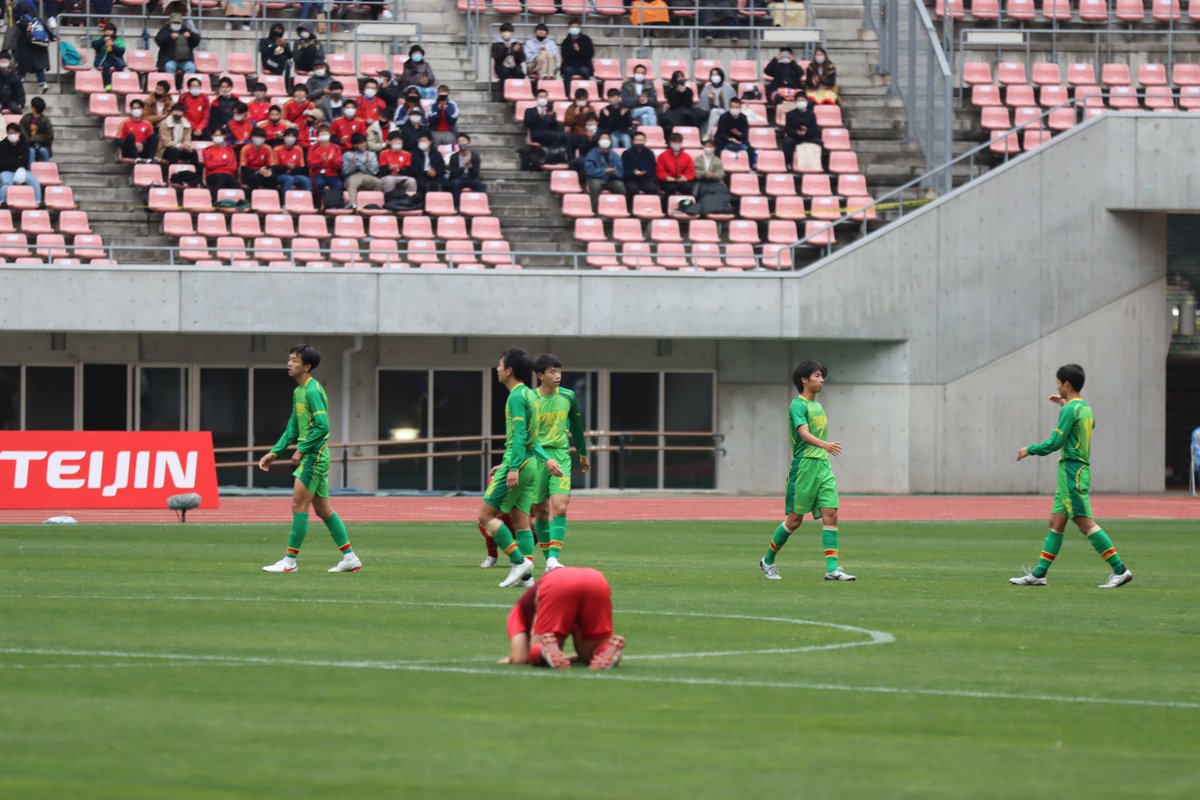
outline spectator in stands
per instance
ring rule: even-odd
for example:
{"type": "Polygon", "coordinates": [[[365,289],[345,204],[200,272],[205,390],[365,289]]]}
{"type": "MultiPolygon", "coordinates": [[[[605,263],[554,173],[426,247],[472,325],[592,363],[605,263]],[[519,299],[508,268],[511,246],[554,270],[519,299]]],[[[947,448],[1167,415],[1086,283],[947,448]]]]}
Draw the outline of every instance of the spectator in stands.
{"type": "MultiPolygon", "coordinates": [[[[738,5],[737,0],[702,0],[699,20],[701,27],[705,28],[705,43],[711,43],[714,37],[714,29],[723,28],[729,28],[728,34],[733,44],[738,44],[738,36],[737,19],[738,5]]],[[[719,36],[721,32],[717,31],[715,35],[719,36]]]]}
{"type": "Polygon", "coordinates": [[[585,132],[585,120],[590,116],[594,116],[588,100],[588,93],[586,89],[580,88],[575,91],[573,103],[563,113],[563,127],[570,134],[583,136],[585,132]]]}
{"type": "Polygon", "coordinates": [[[647,81],[645,68],[640,65],[635,68],[634,77],[625,81],[622,85],[621,92],[622,105],[630,110],[630,115],[635,125],[640,126],[657,126],[657,110],[658,102],[655,87],[647,81]]]}
{"type": "MultiPolygon", "coordinates": [[[[392,12],[386,7],[385,2],[389,2],[392,0],[362,0],[357,4],[367,8],[371,20],[376,21],[382,18],[386,20],[393,18],[392,12]]],[[[349,2],[341,2],[340,9],[337,18],[341,20],[345,20],[349,12],[356,4],[349,2]]]]}
{"type": "Polygon", "coordinates": [[[312,191],[312,183],[308,172],[304,150],[298,144],[298,133],[294,130],[284,131],[282,143],[274,148],[275,158],[275,170],[279,192],[284,193],[293,190],[312,191]]]}
{"type": "Polygon", "coordinates": [[[154,157],[163,164],[164,178],[168,177],[170,165],[178,163],[198,164],[198,157],[192,144],[193,126],[185,117],[185,107],[183,103],[176,103],[172,108],[170,113],[158,126],[159,147],[154,157]]]}
{"type": "Polygon", "coordinates": [[[381,115],[381,120],[395,120],[396,109],[404,93],[403,88],[394,78],[393,73],[389,70],[380,70],[378,79],[379,97],[384,101],[384,109],[381,115]]]}
{"type": "Polygon", "coordinates": [[[511,23],[506,22],[501,25],[498,36],[493,42],[491,48],[491,56],[496,82],[493,88],[493,101],[502,99],[504,81],[510,79],[521,79],[525,77],[524,65],[525,61],[525,55],[521,43],[514,40],[514,30],[511,23]]]}
{"type": "Polygon", "coordinates": [[[342,174],[349,197],[350,209],[356,209],[359,189],[376,190],[381,189],[381,182],[377,175],[379,171],[379,163],[376,154],[368,149],[366,136],[362,133],[354,133],[349,140],[349,149],[343,153],[342,174]]]}
{"type": "Polygon", "coordinates": [[[627,148],[631,145],[632,120],[629,109],[623,106],[619,91],[611,88],[608,92],[609,105],[601,110],[598,117],[598,125],[600,133],[606,133],[611,136],[614,147],[621,148],[627,148]]]}
{"type": "Polygon", "coordinates": [[[459,115],[459,107],[450,97],[450,88],[443,84],[438,90],[436,101],[429,111],[428,124],[431,131],[435,146],[453,145],[457,138],[457,126],[459,115]]]}
{"type": "Polygon", "coordinates": [[[159,80],[154,89],[144,100],[144,119],[156,128],[171,112],[174,102],[171,96],[171,86],[166,80],[159,80]]]}
{"type": "Polygon", "coordinates": [[[796,147],[800,144],[809,143],[821,145],[822,139],[814,112],[805,94],[798,94],[796,98],[796,107],[786,114],[782,148],[789,170],[793,169],[793,160],[796,147]]]}
{"type": "Polygon", "coordinates": [[[368,149],[377,154],[381,152],[385,147],[386,125],[382,120],[376,119],[369,123],[366,130],[367,144],[368,149]]]}
{"type": "MultiPolygon", "coordinates": [[[[42,93],[47,92],[49,87],[46,78],[46,72],[50,67],[49,53],[52,36],[47,30],[46,23],[37,17],[34,5],[30,0],[19,0],[14,4],[12,28],[18,32],[13,45],[17,66],[17,70],[21,77],[31,73],[35,75],[42,93]],[[51,40],[43,43],[34,40],[34,32],[39,26],[42,32],[50,35],[51,40]]],[[[55,9],[48,7],[51,12],[55,9]]]]}
{"type": "Polygon", "coordinates": [[[122,71],[127,67],[124,59],[125,45],[123,38],[118,36],[116,26],[110,22],[105,22],[101,29],[101,35],[93,39],[91,46],[95,53],[93,67],[101,71],[106,93],[112,90],[112,72],[117,71],[122,71]]]}
{"type": "Polygon", "coordinates": [[[623,162],[613,148],[613,140],[609,134],[601,132],[597,141],[597,147],[591,149],[584,158],[584,166],[589,194],[592,200],[593,210],[599,213],[598,196],[605,191],[625,195],[626,187],[623,181],[623,162]]]}
{"type": "Polygon", "coordinates": [[[267,117],[271,106],[271,102],[267,95],[267,89],[264,83],[258,82],[251,85],[252,98],[247,102],[249,119],[257,125],[261,124],[267,117]]]}
{"type": "Polygon", "coordinates": [[[840,104],[840,98],[837,82],[836,67],[829,58],[826,49],[819,46],[814,49],[814,56],[806,71],[804,87],[811,103],[816,104],[840,104]]]}
{"type": "Polygon", "coordinates": [[[539,90],[536,97],[535,106],[526,110],[524,118],[524,124],[533,142],[544,147],[564,147],[566,151],[566,160],[568,161],[576,157],[577,150],[583,142],[583,137],[571,135],[565,132],[550,106],[547,90],[539,90]]]}
{"type": "Polygon", "coordinates": [[[6,127],[7,136],[0,144],[0,205],[6,203],[10,185],[28,185],[33,189],[35,201],[40,204],[42,200],[42,191],[40,185],[29,169],[28,152],[28,145],[21,133],[20,125],[10,122],[6,127]]]}
{"type": "Polygon", "coordinates": [[[279,23],[273,23],[269,30],[268,36],[260,40],[258,47],[260,59],[260,68],[263,73],[280,76],[284,78],[286,88],[291,89],[292,83],[291,69],[292,57],[292,51],[285,38],[285,27],[279,23]]]}
{"type": "Polygon", "coordinates": [[[297,39],[292,48],[293,65],[297,72],[314,74],[319,65],[324,65],[326,56],[323,46],[314,34],[312,28],[306,24],[302,24],[297,27],[297,39]]]}
{"type": "Polygon", "coordinates": [[[28,160],[30,164],[40,161],[52,161],[52,155],[51,151],[54,138],[54,132],[51,120],[45,113],[46,104],[42,97],[34,97],[30,103],[32,110],[22,117],[19,124],[23,135],[28,143],[29,151],[28,160]]]}
{"type": "Polygon", "coordinates": [[[702,144],[703,153],[694,160],[694,170],[696,178],[695,190],[698,198],[705,184],[719,183],[724,187],[725,171],[722,160],[717,152],[715,143],[710,139],[705,139],[702,144]]]}
{"type": "Polygon", "coordinates": [[[257,126],[249,119],[248,106],[244,103],[239,102],[234,108],[234,112],[232,117],[225,126],[226,140],[229,145],[239,152],[250,140],[253,132],[257,126]]]}
{"type": "Polygon", "coordinates": [[[397,128],[400,134],[406,150],[415,154],[418,150],[417,146],[420,138],[426,135],[432,142],[432,133],[424,122],[424,118],[420,111],[420,106],[410,106],[406,104],[401,110],[407,110],[408,115],[405,123],[397,128]]]}
{"type": "Polygon", "coordinates": [[[331,123],[330,130],[334,141],[341,146],[345,152],[352,147],[352,140],[354,136],[361,135],[366,142],[367,123],[358,118],[358,110],[356,100],[347,100],[341,108],[341,115],[331,123]]]}
{"type": "Polygon", "coordinates": [[[117,131],[116,138],[122,158],[138,163],[151,163],[158,148],[158,139],[155,127],[143,119],[144,107],[143,101],[135,99],[129,103],[129,117],[122,122],[117,131]]]}
{"type": "Polygon", "coordinates": [[[804,79],[804,73],[799,65],[795,60],[792,49],[788,47],[781,47],[777,54],[763,69],[763,74],[769,79],[766,86],[767,99],[774,105],[792,99],[797,91],[803,87],[804,79]]]}
{"type": "Polygon", "coordinates": [[[432,86],[436,84],[436,77],[430,65],[425,60],[425,53],[421,45],[413,45],[410,49],[408,58],[405,62],[401,77],[401,82],[405,88],[414,85],[422,85],[421,80],[422,75],[426,77],[425,86],[432,86]]]}
{"type": "Polygon", "coordinates": [[[574,17],[569,23],[567,38],[563,41],[560,47],[562,62],[561,70],[563,79],[568,82],[575,79],[589,80],[593,74],[594,45],[590,37],[582,33],[580,20],[574,17]]]}
{"type": "Polygon", "coordinates": [[[288,132],[297,130],[295,125],[283,119],[281,108],[277,105],[272,105],[268,111],[267,119],[258,125],[266,135],[268,145],[276,147],[282,143],[284,135],[288,132]]]}
{"type": "Polygon", "coordinates": [[[180,97],[180,102],[184,107],[184,115],[191,127],[193,136],[202,139],[208,138],[209,125],[211,120],[211,102],[208,96],[201,90],[201,82],[199,78],[189,78],[187,85],[187,92],[180,97]]]}
{"type": "Polygon", "coordinates": [[[560,62],[560,56],[558,46],[549,36],[549,28],[543,23],[539,23],[535,28],[534,35],[525,43],[524,50],[527,76],[532,80],[554,79],[558,73],[560,62]]]}
{"type": "Polygon", "coordinates": [[[205,182],[210,191],[215,202],[218,192],[223,189],[238,189],[242,188],[237,176],[239,164],[237,154],[227,145],[223,130],[213,131],[210,145],[202,150],[202,160],[205,176],[205,182]]]}
{"type": "Polygon", "coordinates": [[[282,108],[283,118],[294,125],[299,125],[306,112],[315,108],[314,103],[308,97],[308,90],[304,84],[297,83],[292,87],[292,98],[285,102],[282,108]]]}
{"type": "Polygon", "coordinates": [[[11,51],[0,51],[0,111],[11,113],[21,113],[25,105],[26,100],[21,77],[15,68],[11,51]]]}
{"type": "Polygon", "coordinates": [[[668,108],[663,117],[663,126],[668,132],[676,127],[701,127],[705,116],[700,110],[696,108],[695,96],[691,88],[689,87],[682,71],[675,71],[672,75],[664,94],[668,108]]]}
{"type": "Polygon", "coordinates": [[[658,157],[656,167],[656,176],[663,195],[667,197],[678,194],[691,196],[696,178],[695,164],[691,156],[683,150],[683,136],[676,133],[669,138],[669,148],[658,157]]]}
{"type": "Polygon", "coordinates": [[[214,131],[224,128],[234,115],[236,106],[241,103],[240,99],[234,94],[232,80],[227,76],[221,78],[218,83],[218,93],[212,104],[210,114],[209,131],[214,131]]]}
{"type": "Polygon", "coordinates": [[[448,165],[448,176],[450,184],[450,190],[453,195],[456,209],[458,209],[462,191],[487,192],[486,186],[480,177],[481,163],[480,156],[471,149],[471,140],[469,135],[461,132],[457,137],[457,151],[451,155],[448,165]]]}
{"type": "Polygon", "coordinates": [[[748,143],[749,135],[749,123],[747,118],[742,112],[740,100],[735,97],[730,101],[729,110],[720,117],[713,138],[719,152],[749,152],[752,169],[754,165],[754,154],[748,143]]]}
{"type": "MultiPolygon", "coordinates": [[[[237,19],[241,19],[241,30],[246,31],[251,30],[249,19],[256,15],[256,3],[243,0],[225,0],[223,7],[224,15],[228,18],[237,19]]],[[[233,27],[231,19],[227,19],[225,23],[225,30],[229,30],[233,27]]]]}
{"type": "Polygon", "coordinates": [[[361,99],[358,102],[358,115],[368,126],[383,119],[391,119],[391,116],[385,117],[387,103],[380,95],[379,81],[373,78],[369,78],[365,81],[361,99]]]}
{"type": "Polygon", "coordinates": [[[342,149],[331,141],[332,136],[328,129],[323,126],[317,130],[317,143],[310,148],[308,155],[309,172],[318,203],[323,205],[327,193],[339,196],[343,190],[343,182],[341,177],[342,149]]]}
{"type": "Polygon", "coordinates": [[[410,121],[411,117],[415,115],[419,116],[423,124],[426,118],[424,107],[421,102],[420,95],[414,87],[404,93],[403,100],[397,107],[393,119],[395,125],[401,126],[410,121]]]}
{"type": "Polygon", "coordinates": [[[415,91],[421,100],[435,100],[437,95],[438,88],[432,84],[428,75],[423,74],[418,76],[416,83],[406,87],[406,91],[415,91]]]}
{"type": "Polygon", "coordinates": [[[445,161],[441,155],[432,145],[432,138],[428,133],[424,133],[419,138],[416,152],[412,154],[413,161],[409,169],[409,175],[415,178],[417,183],[417,193],[422,197],[430,191],[442,191],[444,187],[443,177],[446,171],[445,161]]]}
{"type": "Polygon", "coordinates": [[[185,23],[180,13],[174,12],[169,15],[167,24],[162,27],[155,36],[155,41],[159,48],[157,63],[157,71],[175,74],[175,88],[180,89],[184,74],[195,73],[194,52],[200,45],[201,37],[190,21],[185,23]]]}
{"type": "Polygon", "coordinates": [[[729,83],[723,70],[716,68],[710,72],[709,80],[700,91],[700,96],[698,102],[698,108],[703,114],[707,114],[707,119],[703,127],[702,135],[711,136],[715,130],[718,120],[728,110],[730,102],[736,95],[734,89],[729,83]]]}
{"type": "Polygon", "coordinates": [[[344,88],[342,82],[334,81],[328,85],[328,92],[324,100],[317,104],[324,116],[326,122],[331,123],[335,120],[341,118],[343,114],[343,107],[346,102],[343,96],[344,88]]]}
{"type": "Polygon", "coordinates": [[[642,131],[634,132],[632,147],[625,150],[622,156],[623,175],[630,212],[632,212],[634,196],[641,193],[657,195],[659,190],[656,174],[656,164],[653,152],[646,147],[646,136],[642,131]]]}
{"type": "Polygon", "coordinates": [[[275,168],[277,164],[274,149],[268,145],[265,132],[255,127],[252,132],[250,142],[241,148],[239,156],[240,176],[243,185],[249,192],[258,189],[277,189],[278,183],[275,168]]]}
{"type": "Polygon", "coordinates": [[[322,103],[330,92],[330,88],[335,81],[329,73],[328,66],[323,59],[316,62],[305,84],[308,99],[315,104],[322,103]]]}
{"type": "Polygon", "coordinates": [[[398,188],[411,195],[417,193],[417,179],[407,173],[412,164],[412,154],[404,148],[404,143],[398,131],[392,131],[388,137],[387,147],[379,154],[378,158],[380,169],[381,188],[386,196],[398,188]]]}

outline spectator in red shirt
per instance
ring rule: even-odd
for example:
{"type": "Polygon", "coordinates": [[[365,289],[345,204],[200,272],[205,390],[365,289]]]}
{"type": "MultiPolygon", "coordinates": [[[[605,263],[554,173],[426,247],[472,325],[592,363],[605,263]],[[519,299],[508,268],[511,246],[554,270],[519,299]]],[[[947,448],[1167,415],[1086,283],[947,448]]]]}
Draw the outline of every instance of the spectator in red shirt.
{"type": "Polygon", "coordinates": [[[405,149],[401,135],[397,130],[388,135],[388,146],[380,152],[378,159],[380,167],[381,183],[381,188],[385,195],[391,192],[397,188],[401,188],[406,194],[415,194],[417,190],[417,180],[406,173],[412,163],[412,155],[405,149]]]}
{"type": "Polygon", "coordinates": [[[259,82],[252,85],[252,91],[253,97],[248,104],[248,111],[249,119],[256,125],[260,124],[266,119],[272,104],[267,96],[267,89],[264,83],[259,82]]]}
{"type": "Polygon", "coordinates": [[[696,176],[694,160],[689,154],[683,151],[683,139],[681,134],[673,133],[669,140],[669,149],[663,152],[658,158],[656,166],[656,174],[662,194],[667,197],[674,195],[691,195],[696,176]]]}
{"type": "Polygon", "coordinates": [[[267,143],[273,147],[281,144],[285,133],[290,130],[295,130],[296,126],[283,120],[281,109],[278,105],[272,105],[269,110],[267,119],[259,125],[267,137],[267,143]]]}
{"type": "Polygon", "coordinates": [[[238,150],[249,141],[252,132],[256,126],[249,118],[247,104],[239,102],[234,108],[233,116],[225,126],[226,139],[234,149],[238,150]]]}
{"type": "Polygon", "coordinates": [[[242,188],[237,175],[239,165],[237,155],[232,148],[227,145],[224,132],[218,130],[212,134],[210,145],[203,150],[202,157],[206,184],[212,193],[215,202],[218,191],[224,189],[238,189],[242,188]]]}
{"type": "Polygon", "coordinates": [[[310,148],[308,155],[309,171],[318,203],[322,203],[327,190],[333,190],[339,193],[343,191],[343,183],[341,175],[342,159],[342,148],[332,142],[328,128],[322,126],[318,129],[317,144],[310,148]]]}
{"type": "Polygon", "coordinates": [[[355,134],[362,134],[365,138],[367,127],[367,123],[358,118],[356,101],[346,100],[340,110],[342,115],[330,123],[330,131],[334,141],[342,147],[343,152],[349,150],[351,146],[351,137],[355,134]]]}
{"type": "Polygon", "coordinates": [[[294,129],[283,133],[283,143],[274,148],[275,160],[275,170],[279,191],[285,194],[293,189],[312,192],[312,183],[308,173],[304,149],[298,145],[298,135],[294,129]]]}
{"type": "Polygon", "coordinates": [[[152,163],[158,146],[158,138],[153,125],[143,118],[144,104],[142,100],[132,100],[129,107],[130,116],[120,124],[116,138],[119,145],[122,158],[141,163],[152,163]]]}
{"type": "Polygon", "coordinates": [[[457,138],[457,124],[459,116],[459,106],[450,99],[450,88],[443,84],[438,90],[437,98],[429,113],[428,125],[432,133],[433,142],[435,146],[453,145],[457,138]]]}
{"type": "Polygon", "coordinates": [[[181,95],[180,102],[184,107],[184,116],[191,126],[193,138],[202,139],[208,137],[208,130],[211,114],[211,102],[208,96],[202,92],[200,78],[190,78],[187,83],[187,92],[181,95]]]}
{"type": "Polygon", "coordinates": [[[292,98],[285,102],[282,108],[284,120],[299,125],[301,119],[309,109],[315,108],[314,104],[308,99],[306,90],[303,85],[298,85],[293,88],[292,98]]]}
{"type": "Polygon", "coordinates": [[[384,99],[379,96],[379,89],[378,80],[369,77],[365,82],[361,100],[358,101],[358,115],[367,125],[378,120],[385,119],[386,103],[384,99]]]}
{"type": "Polygon", "coordinates": [[[250,142],[242,147],[239,156],[241,182],[247,190],[262,189],[275,189],[279,186],[275,173],[276,159],[274,150],[266,144],[266,135],[260,128],[252,129],[250,142]]]}

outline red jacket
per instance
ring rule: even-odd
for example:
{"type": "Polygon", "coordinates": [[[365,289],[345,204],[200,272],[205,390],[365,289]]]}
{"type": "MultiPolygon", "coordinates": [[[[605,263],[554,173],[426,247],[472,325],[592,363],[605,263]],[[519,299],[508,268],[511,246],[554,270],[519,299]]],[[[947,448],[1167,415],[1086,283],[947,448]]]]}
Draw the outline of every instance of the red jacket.
{"type": "Polygon", "coordinates": [[[378,96],[370,99],[363,97],[358,100],[358,114],[356,118],[361,119],[368,124],[373,121],[382,119],[383,113],[386,107],[386,103],[378,96]]]}
{"type": "Polygon", "coordinates": [[[299,124],[298,120],[305,115],[306,111],[315,108],[314,104],[306,99],[298,103],[294,99],[290,99],[282,105],[283,118],[295,124],[299,124]]]}
{"type": "Polygon", "coordinates": [[[259,127],[264,133],[268,141],[275,140],[282,141],[284,134],[289,130],[296,130],[294,126],[287,123],[282,120],[278,123],[272,123],[268,120],[261,123],[259,127]]]}
{"type": "Polygon", "coordinates": [[[412,155],[406,150],[393,151],[389,148],[380,152],[378,159],[381,169],[386,169],[392,174],[397,174],[405,172],[412,163],[412,155]]]}
{"type": "Polygon", "coordinates": [[[266,145],[256,146],[251,143],[244,146],[240,153],[240,167],[256,170],[266,167],[272,167],[276,165],[275,154],[272,148],[266,145]]]}
{"type": "Polygon", "coordinates": [[[117,135],[117,139],[123,139],[132,134],[138,145],[143,143],[154,133],[154,127],[148,122],[143,119],[134,119],[130,118],[123,121],[118,130],[117,135]]]}
{"type": "Polygon", "coordinates": [[[232,145],[239,146],[249,141],[252,132],[255,126],[254,122],[248,117],[240,122],[234,119],[230,119],[226,127],[228,136],[232,145]]]}
{"type": "Polygon", "coordinates": [[[208,96],[202,94],[196,98],[185,92],[178,101],[184,106],[184,116],[191,125],[194,133],[203,135],[209,125],[211,110],[211,102],[208,96]]]}
{"type": "Polygon", "coordinates": [[[344,151],[351,147],[351,136],[356,133],[366,134],[367,123],[357,117],[353,119],[348,119],[343,116],[333,121],[330,125],[330,132],[337,140],[344,151]]]}
{"type": "Polygon", "coordinates": [[[268,98],[261,101],[256,99],[248,103],[248,118],[255,123],[260,123],[267,118],[270,109],[272,104],[268,98]]]}
{"type": "Polygon", "coordinates": [[[310,173],[313,177],[320,175],[329,177],[339,176],[342,164],[342,148],[331,142],[326,144],[318,144],[310,149],[308,155],[310,173]]]}
{"type": "Polygon", "coordinates": [[[225,144],[221,146],[209,146],[203,150],[203,164],[206,175],[220,174],[237,175],[238,159],[233,149],[225,144]]]}
{"type": "Polygon", "coordinates": [[[677,154],[668,149],[659,156],[656,166],[656,176],[659,181],[663,181],[669,178],[682,178],[687,181],[694,181],[696,177],[694,160],[687,152],[682,150],[677,154]]]}
{"type": "Polygon", "coordinates": [[[296,170],[304,170],[306,163],[304,150],[299,146],[293,146],[289,148],[285,145],[280,145],[274,148],[274,155],[277,165],[285,168],[287,172],[291,173],[296,170]]]}

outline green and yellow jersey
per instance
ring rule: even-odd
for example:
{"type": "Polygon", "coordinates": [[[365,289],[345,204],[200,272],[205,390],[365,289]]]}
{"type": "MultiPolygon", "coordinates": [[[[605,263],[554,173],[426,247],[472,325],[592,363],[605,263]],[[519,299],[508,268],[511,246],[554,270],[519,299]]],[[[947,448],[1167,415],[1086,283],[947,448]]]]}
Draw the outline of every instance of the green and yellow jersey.
{"type": "Polygon", "coordinates": [[[827,434],[828,425],[826,413],[820,403],[815,400],[810,401],[798,395],[791,403],[789,411],[789,434],[793,452],[793,461],[801,458],[829,460],[829,453],[822,448],[806,444],[799,436],[798,428],[803,425],[808,425],[810,434],[816,438],[824,440],[827,434]]]}
{"type": "Polygon", "coordinates": [[[535,392],[523,383],[511,389],[505,405],[505,418],[506,436],[504,457],[501,463],[501,471],[509,471],[518,470],[533,457],[544,463],[548,457],[539,442],[539,421],[537,401],[535,392]]]}
{"type": "Polygon", "coordinates": [[[535,392],[538,412],[538,442],[545,450],[567,450],[572,442],[580,457],[587,457],[588,453],[581,412],[575,392],[568,389],[560,388],[549,396],[539,391],[535,392]]]}
{"type": "Polygon", "coordinates": [[[327,444],[331,435],[328,414],[328,404],[326,392],[316,379],[311,377],[303,384],[297,385],[293,392],[292,412],[284,433],[271,451],[277,456],[293,444],[297,444],[298,450],[305,455],[320,452],[327,444]]]}
{"type": "Polygon", "coordinates": [[[1043,456],[1061,449],[1060,462],[1071,462],[1090,465],[1090,449],[1095,423],[1092,410],[1088,404],[1080,398],[1074,398],[1062,406],[1056,428],[1052,435],[1046,441],[1027,447],[1028,455],[1043,456]]]}

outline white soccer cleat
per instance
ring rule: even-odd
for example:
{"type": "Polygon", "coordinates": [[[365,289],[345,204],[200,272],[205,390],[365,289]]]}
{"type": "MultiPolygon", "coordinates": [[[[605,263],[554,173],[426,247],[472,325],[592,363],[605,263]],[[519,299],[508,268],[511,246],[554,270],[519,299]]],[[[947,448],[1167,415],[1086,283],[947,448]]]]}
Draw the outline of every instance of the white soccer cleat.
{"type": "Polygon", "coordinates": [[[516,585],[519,588],[531,588],[534,584],[534,577],[531,575],[519,581],[516,585]]]}
{"type": "Polygon", "coordinates": [[[775,564],[766,564],[765,560],[761,559],[760,560],[759,564],[766,579],[771,580],[781,580],[782,578],[775,564]]]}
{"type": "Polygon", "coordinates": [[[362,562],[355,554],[348,554],[337,564],[327,571],[331,573],[348,572],[356,572],[362,570],[362,562]]]}
{"type": "Polygon", "coordinates": [[[839,565],[833,572],[829,572],[825,574],[824,579],[827,581],[836,581],[851,582],[856,580],[855,576],[845,573],[839,565]]]}
{"type": "Polygon", "coordinates": [[[544,572],[549,572],[563,567],[563,566],[556,557],[550,557],[546,560],[544,572]]]}
{"type": "Polygon", "coordinates": [[[1009,579],[1010,584],[1018,586],[1047,586],[1047,581],[1045,577],[1035,577],[1030,572],[1022,576],[1009,579]]]}
{"type": "Polygon", "coordinates": [[[1122,574],[1112,574],[1105,582],[1097,587],[1101,589],[1109,589],[1118,588],[1131,582],[1133,578],[1132,572],[1127,569],[1122,574]]]}
{"type": "Polygon", "coordinates": [[[296,572],[298,567],[296,559],[290,559],[285,557],[273,564],[262,567],[262,571],[270,573],[285,573],[296,572]]]}
{"type": "Polygon", "coordinates": [[[499,583],[499,588],[507,588],[516,585],[525,578],[532,575],[533,567],[533,562],[529,559],[523,559],[521,563],[513,565],[509,573],[503,581],[499,583]]]}
{"type": "Polygon", "coordinates": [[[480,568],[486,569],[491,567],[495,565],[498,561],[497,557],[492,556],[488,556],[479,564],[480,568]]]}

